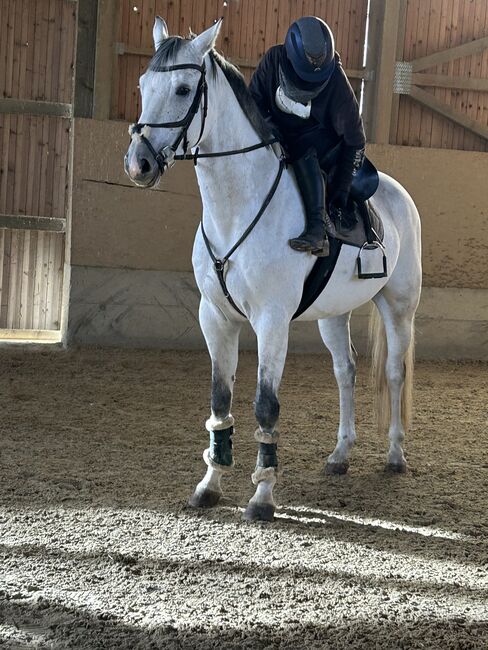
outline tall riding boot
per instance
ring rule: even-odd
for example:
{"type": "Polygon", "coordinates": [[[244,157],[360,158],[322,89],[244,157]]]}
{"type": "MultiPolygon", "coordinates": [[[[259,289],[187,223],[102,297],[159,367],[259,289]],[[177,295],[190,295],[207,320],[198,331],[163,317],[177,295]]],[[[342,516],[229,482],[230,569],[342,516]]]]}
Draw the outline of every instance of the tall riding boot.
{"type": "Polygon", "coordinates": [[[293,167],[299,188],[304,202],[306,215],[306,225],[304,231],[297,237],[289,240],[290,247],[298,251],[308,251],[326,257],[329,253],[329,244],[326,233],[324,220],[326,215],[325,206],[325,186],[316,151],[311,147],[303,157],[293,163],[293,167]]]}

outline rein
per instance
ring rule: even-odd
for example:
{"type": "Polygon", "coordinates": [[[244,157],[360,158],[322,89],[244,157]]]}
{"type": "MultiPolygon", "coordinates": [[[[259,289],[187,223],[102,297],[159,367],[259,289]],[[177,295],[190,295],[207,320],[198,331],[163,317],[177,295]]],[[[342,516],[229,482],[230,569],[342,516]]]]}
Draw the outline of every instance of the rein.
{"type": "MultiPolygon", "coordinates": [[[[193,160],[195,167],[199,158],[212,158],[244,154],[280,142],[276,138],[266,142],[265,141],[239,149],[219,152],[200,153],[198,145],[203,135],[208,111],[208,86],[206,80],[206,73],[205,64],[200,65],[188,63],[157,68],[159,72],[164,72],[185,69],[197,69],[200,73],[200,78],[195,96],[185,116],[179,121],[156,123],[136,123],[130,126],[129,131],[130,136],[137,135],[146,146],[154,158],[162,175],[167,167],[171,167],[176,160],[193,160]],[[182,128],[172,145],[156,150],[143,132],[146,127],[157,128],[182,128]],[[203,95],[203,102],[201,127],[194,154],[186,154],[189,146],[187,136],[188,130],[200,107],[203,95]],[[176,154],[178,147],[183,142],[184,154],[176,154]]],[[[286,158],[282,155],[276,177],[257,214],[236,243],[231,248],[224,257],[218,259],[213,252],[210,242],[205,231],[202,216],[201,227],[202,235],[224,295],[235,310],[243,317],[247,318],[234,301],[228,290],[225,280],[225,266],[231,256],[250,234],[261,218],[272,199],[275,193],[286,165],[286,158]]]]}

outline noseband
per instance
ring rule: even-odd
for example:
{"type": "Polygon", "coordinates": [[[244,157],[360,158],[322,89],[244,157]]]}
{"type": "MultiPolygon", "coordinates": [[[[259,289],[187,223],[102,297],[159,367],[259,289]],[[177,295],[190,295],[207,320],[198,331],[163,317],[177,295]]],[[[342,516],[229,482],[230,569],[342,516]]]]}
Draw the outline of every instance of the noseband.
{"type": "Polygon", "coordinates": [[[206,80],[206,75],[205,64],[200,65],[188,63],[162,67],[157,70],[159,72],[167,72],[185,69],[197,69],[200,73],[200,77],[195,95],[191,105],[186,114],[181,120],[172,122],[156,123],[138,123],[131,125],[129,132],[131,136],[136,133],[152,154],[161,172],[164,173],[166,167],[172,166],[176,158],[176,151],[183,140],[183,148],[185,156],[189,146],[187,135],[188,130],[194,118],[197,113],[203,96],[203,103],[201,125],[200,133],[197,142],[194,146],[197,146],[201,139],[204,131],[208,108],[208,88],[206,80]],[[172,145],[166,146],[159,150],[155,149],[144,133],[145,127],[158,128],[182,128],[172,145]]]}

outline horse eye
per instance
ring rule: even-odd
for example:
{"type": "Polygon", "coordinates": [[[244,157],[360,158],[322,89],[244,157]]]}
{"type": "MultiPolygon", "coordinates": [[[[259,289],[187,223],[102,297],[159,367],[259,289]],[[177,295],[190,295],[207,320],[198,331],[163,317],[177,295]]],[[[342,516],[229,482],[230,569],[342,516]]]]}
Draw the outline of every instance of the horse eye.
{"type": "Polygon", "coordinates": [[[176,94],[181,96],[185,96],[189,94],[191,89],[186,86],[179,86],[176,91],[176,94]]]}

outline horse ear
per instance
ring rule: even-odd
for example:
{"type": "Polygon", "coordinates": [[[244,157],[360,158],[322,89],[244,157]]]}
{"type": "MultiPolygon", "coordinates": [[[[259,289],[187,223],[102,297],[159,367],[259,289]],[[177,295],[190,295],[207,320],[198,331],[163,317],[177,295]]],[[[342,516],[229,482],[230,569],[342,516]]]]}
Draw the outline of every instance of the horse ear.
{"type": "Polygon", "coordinates": [[[203,32],[194,38],[192,42],[193,46],[201,56],[203,58],[214,46],[219,34],[222,23],[222,19],[219,19],[214,25],[203,32]]]}
{"type": "Polygon", "coordinates": [[[167,25],[164,19],[159,16],[158,15],[155,19],[153,30],[153,37],[155,50],[157,50],[163,41],[169,37],[169,33],[167,25]]]}

